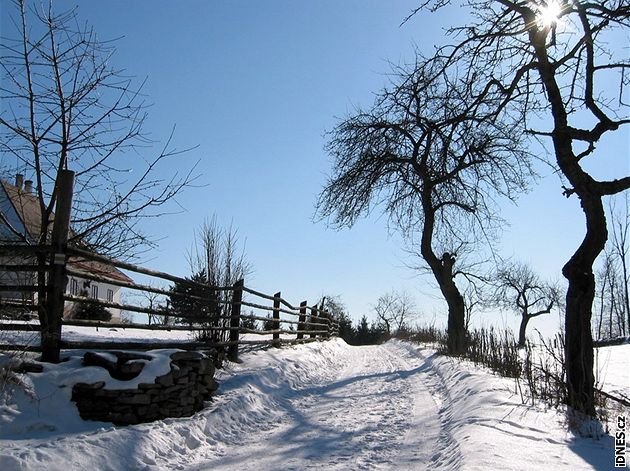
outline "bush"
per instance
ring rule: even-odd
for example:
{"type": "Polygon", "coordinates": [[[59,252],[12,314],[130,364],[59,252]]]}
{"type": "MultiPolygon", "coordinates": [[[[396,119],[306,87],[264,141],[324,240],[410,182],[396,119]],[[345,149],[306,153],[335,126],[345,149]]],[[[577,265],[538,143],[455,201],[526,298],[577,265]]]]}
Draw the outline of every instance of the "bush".
{"type": "Polygon", "coordinates": [[[502,333],[497,333],[493,328],[487,329],[475,329],[469,333],[466,353],[464,356],[475,363],[483,365],[505,377],[520,378],[523,367],[519,349],[512,332],[506,330],[502,333]]]}
{"type": "Polygon", "coordinates": [[[272,316],[268,314],[265,321],[263,321],[263,330],[266,331],[271,331],[276,329],[276,325],[274,320],[272,316]]]}
{"type": "Polygon", "coordinates": [[[95,302],[80,302],[75,305],[72,314],[72,319],[106,321],[107,322],[111,321],[112,315],[107,309],[95,302]]]}
{"type": "MultiPolygon", "coordinates": [[[[254,319],[247,317],[242,317],[241,320],[240,326],[245,329],[256,330],[258,329],[258,322],[254,319]]],[[[252,316],[254,312],[250,312],[248,315],[252,316]]]]}
{"type": "MultiPolygon", "coordinates": [[[[511,331],[498,332],[491,328],[473,330],[468,333],[466,354],[460,356],[476,364],[485,366],[501,376],[514,378],[517,390],[524,404],[528,402],[534,404],[539,401],[553,408],[559,408],[567,404],[567,391],[564,352],[564,336],[560,333],[548,341],[540,337],[538,346],[528,341],[524,347],[519,347],[511,331]]],[[[415,328],[407,339],[411,341],[437,344],[436,350],[441,354],[447,354],[446,341],[446,332],[432,326],[415,328]]],[[[609,419],[607,397],[598,390],[596,395],[598,419],[606,423],[609,419]]]]}
{"type": "Polygon", "coordinates": [[[525,356],[523,364],[523,377],[526,382],[532,403],[538,399],[555,408],[567,403],[567,391],[564,352],[564,338],[563,334],[557,334],[553,339],[546,341],[540,336],[540,345],[536,347],[539,351],[535,354],[533,346],[528,342],[525,349],[525,356]]]}
{"type": "Polygon", "coordinates": [[[420,343],[436,343],[439,345],[438,350],[439,352],[446,351],[446,331],[437,328],[433,325],[425,325],[423,326],[418,326],[408,330],[405,337],[401,337],[404,339],[420,343]]]}
{"type": "Polygon", "coordinates": [[[36,314],[31,308],[27,306],[23,307],[2,305],[0,303],[0,319],[19,320],[21,321],[30,320],[37,318],[36,314]]]}

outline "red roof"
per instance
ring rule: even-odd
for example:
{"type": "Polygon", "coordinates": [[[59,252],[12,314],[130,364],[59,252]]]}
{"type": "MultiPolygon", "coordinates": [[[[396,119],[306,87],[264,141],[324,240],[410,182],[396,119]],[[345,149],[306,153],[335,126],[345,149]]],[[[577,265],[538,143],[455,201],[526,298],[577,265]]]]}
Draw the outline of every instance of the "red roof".
{"type": "MultiPolygon", "coordinates": [[[[41,208],[37,196],[1,179],[0,182],[13,206],[18,216],[21,220],[32,239],[37,241],[41,226],[41,208]]],[[[68,264],[77,271],[82,271],[87,274],[92,274],[101,276],[112,280],[132,283],[134,281],[117,268],[97,261],[91,261],[77,257],[69,257],[68,264]]],[[[51,214],[51,223],[54,219],[54,214],[51,214]]]]}
{"type": "Polygon", "coordinates": [[[121,271],[114,267],[113,266],[96,261],[92,261],[75,257],[69,257],[68,264],[71,268],[78,272],[82,272],[88,274],[96,275],[115,281],[120,281],[129,283],[133,283],[133,280],[121,271]]]}

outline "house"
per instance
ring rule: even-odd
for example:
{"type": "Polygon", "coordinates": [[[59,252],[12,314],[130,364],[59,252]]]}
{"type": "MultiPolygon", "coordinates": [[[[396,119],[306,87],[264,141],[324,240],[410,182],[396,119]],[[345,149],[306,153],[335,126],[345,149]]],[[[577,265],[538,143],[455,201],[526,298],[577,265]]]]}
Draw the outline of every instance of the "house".
{"type": "MultiPolygon", "coordinates": [[[[33,192],[33,182],[18,174],[13,185],[0,178],[0,244],[35,243],[41,227],[41,210],[37,196],[33,192]]],[[[67,264],[70,269],[86,277],[71,275],[68,279],[66,294],[84,296],[109,302],[121,304],[121,289],[115,282],[134,282],[126,274],[114,267],[100,262],[86,260],[76,257],[69,257],[67,264]],[[89,275],[97,276],[112,282],[90,281],[89,275]]],[[[32,272],[0,271],[0,285],[35,285],[36,274],[32,272]]],[[[35,264],[34,256],[17,255],[12,256],[0,255],[0,264],[35,264]]],[[[36,294],[19,292],[0,292],[5,299],[28,301],[34,301],[36,294]]],[[[71,317],[75,303],[65,302],[64,317],[71,317]]],[[[112,314],[112,321],[121,320],[121,310],[114,308],[107,308],[112,314]]]]}

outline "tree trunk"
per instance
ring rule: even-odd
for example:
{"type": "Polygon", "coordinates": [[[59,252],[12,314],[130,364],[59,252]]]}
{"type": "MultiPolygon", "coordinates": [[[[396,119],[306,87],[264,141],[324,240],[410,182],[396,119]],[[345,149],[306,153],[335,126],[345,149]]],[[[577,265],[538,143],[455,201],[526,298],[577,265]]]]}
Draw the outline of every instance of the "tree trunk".
{"type": "Polygon", "coordinates": [[[447,333],[448,333],[447,346],[449,354],[454,355],[463,355],[466,351],[466,337],[464,299],[452,281],[449,288],[442,290],[446,299],[448,305],[449,311],[447,333]]]}
{"type": "Polygon", "coordinates": [[[630,292],[628,284],[629,278],[628,273],[627,258],[627,254],[625,250],[626,237],[624,235],[623,242],[623,251],[620,257],[621,261],[622,269],[622,280],[623,284],[622,286],[624,299],[623,300],[623,308],[625,312],[626,317],[624,320],[624,329],[621,335],[630,335],[630,292]]]}
{"type": "Polygon", "coordinates": [[[38,314],[41,327],[41,331],[40,338],[42,355],[41,360],[45,362],[58,362],[57,348],[58,344],[55,340],[54,334],[51,330],[51,325],[47,299],[48,299],[48,275],[48,265],[47,254],[40,252],[37,256],[37,261],[38,271],[37,276],[38,314]]]}
{"type": "Polygon", "coordinates": [[[422,197],[422,202],[424,213],[424,222],[421,241],[421,252],[422,256],[429,266],[448,306],[447,341],[447,350],[450,355],[463,355],[466,351],[466,339],[465,306],[464,299],[454,281],[453,266],[456,258],[449,253],[444,253],[440,260],[434,252],[432,244],[435,221],[435,211],[432,205],[431,194],[432,188],[426,185],[422,197]]]}
{"type": "Polygon", "coordinates": [[[447,330],[448,335],[447,342],[447,346],[449,354],[454,355],[463,355],[466,351],[465,303],[462,295],[454,282],[453,267],[455,259],[450,253],[446,253],[442,256],[441,263],[441,276],[438,280],[439,286],[448,305],[449,311],[447,330]]]}
{"type": "Polygon", "coordinates": [[[531,318],[531,317],[527,315],[523,315],[521,321],[519,331],[518,343],[518,347],[524,347],[526,343],[526,330],[528,323],[531,318]]]}
{"type": "Polygon", "coordinates": [[[599,317],[598,322],[597,339],[600,340],[603,338],[602,332],[604,319],[605,303],[605,289],[606,277],[604,276],[601,283],[600,292],[600,296],[599,317]]]}
{"type": "Polygon", "coordinates": [[[567,382],[568,404],[575,409],[591,416],[595,416],[594,385],[594,378],[593,369],[594,365],[593,344],[591,332],[591,308],[594,296],[595,288],[594,276],[590,274],[580,275],[568,278],[569,282],[566,301],[565,334],[565,359],[567,375],[567,382]]]}
{"type": "Polygon", "coordinates": [[[592,308],[595,295],[595,277],[593,273],[593,264],[597,256],[603,251],[607,238],[606,219],[601,197],[593,195],[584,196],[580,194],[582,207],[586,217],[587,232],[582,244],[563,268],[562,273],[568,281],[565,321],[565,359],[567,375],[567,403],[574,409],[590,416],[595,416],[594,370],[593,338],[591,330],[592,308]]]}
{"type": "Polygon", "coordinates": [[[608,235],[606,227],[606,217],[602,202],[602,191],[598,182],[591,177],[580,165],[580,160],[573,151],[573,140],[568,123],[568,113],[556,77],[556,66],[551,63],[547,54],[546,30],[529,29],[530,42],[534,47],[538,70],[548,97],[554,124],[552,135],[556,160],[562,172],[572,187],[564,192],[568,196],[577,194],[586,220],[586,236],[572,257],[564,266],[562,272],[568,283],[565,319],[565,363],[567,374],[567,404],[575,410],[591,416],[595,415],[593,361],[593,345],[591,329],[592,305],[595,293],[595,280],[593,272],[593,264],[604,248],[608,235]]]}
{"type": "Polygon", "coordinates": [[[615,302],[615,293],[614,280],[614,276],[616,276],[614,270],[609,279],[610,303],[608,307],[608,338],[614,338],[613,318],[615,302]]]}

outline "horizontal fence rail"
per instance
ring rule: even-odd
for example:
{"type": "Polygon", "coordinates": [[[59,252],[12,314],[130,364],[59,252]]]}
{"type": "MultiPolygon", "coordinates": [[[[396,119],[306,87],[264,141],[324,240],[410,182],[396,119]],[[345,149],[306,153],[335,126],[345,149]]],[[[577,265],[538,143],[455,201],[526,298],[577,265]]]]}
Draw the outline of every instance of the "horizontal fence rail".
{"type": "MultiPolygon", "coordinates": [[[[280,292],[270,295],[245,286],[242,279],[229,286],[214,286],[96,254],[81,248],[69,247],[55,250],[50,246],[0,245],[0,332],[40,333],[43,344],[44,335],[50,336],[47,301],[56,286],[60,293],[63,316],[61,323],[64,329],[71,327],[91,327],[103,331],[103,340],[69,341],[58,334],[57,349],[118,349],[141,350],[164,348],[223,350],[231,360],[237,360],[239,345],[279,346],[317,341],[338,335],[339,324],[323,307],[323,300],[311,306],[305,301],[295,306],[282,297],[280,292]],[[123,312],[147,315],[148,322],[103,321],[72,318],[75,308],[86,305],[123,312]],[[158,340],[142,341],[107,338],[108,329],[134,329],[159,332],[189,332],[192,338],[185,340],[158,340]],[[151,301],[147,303],[95,298],[89,295],[91,283],[99,283],[151,301]],[[133,281],[119,270],[124,270],[132,276],[139,275],[158,281],[161,286],[133,281]],[[84,285],[81,292],[70,292],[69,278],[84,285]],[[40,323],[19,321],[30,313],[37,313],[40,323]],[[53,276],[62,265],[62,278],[53,276]],[[43,287],[37,282],[45,279],[43,287]],[[18,319],[9,321],[11,315],[18,319]]],[[[0,350],[40,351],[41,347],[33,339],[29,342],[4,342],[0,336],[0,350]]]]}

